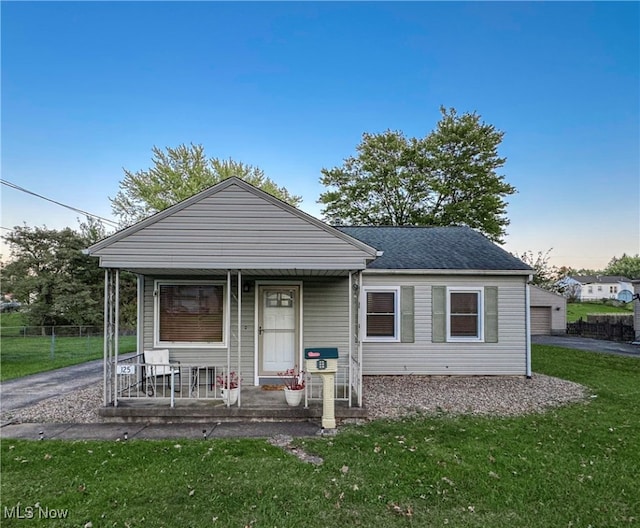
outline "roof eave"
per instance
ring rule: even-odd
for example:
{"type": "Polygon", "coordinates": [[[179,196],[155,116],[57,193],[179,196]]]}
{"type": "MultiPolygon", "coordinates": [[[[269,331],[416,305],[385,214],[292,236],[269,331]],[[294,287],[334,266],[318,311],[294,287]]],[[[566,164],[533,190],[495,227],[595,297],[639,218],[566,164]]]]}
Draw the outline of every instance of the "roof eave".
{"type": "Polygon", "coordinates": [[[369,268],[363,271],[363,274],[380,275],[462,275],[469,276],[473,275],[488,276],[533,276],[534,270],[489,270],[467,269],[385,269],[377,268],[373,269],[369,268]]]}

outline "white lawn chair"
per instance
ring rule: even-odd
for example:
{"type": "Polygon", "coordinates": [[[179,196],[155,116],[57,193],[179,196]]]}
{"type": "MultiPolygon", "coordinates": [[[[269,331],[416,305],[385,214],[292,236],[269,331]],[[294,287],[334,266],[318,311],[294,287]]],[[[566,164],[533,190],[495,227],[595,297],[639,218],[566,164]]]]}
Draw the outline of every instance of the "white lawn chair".
{"type": "Polygon", "coordinates": [[[169,389],[171,388],[171,377],[175,376],[174,384],[176,391],[180,388],[180,371],[179,362],[169,360],[169,349],[150,349],[143,352],[144,362],[144,379],[147,396],[154,396],[159,379],[160,383],[164,382],[169,389]]]}

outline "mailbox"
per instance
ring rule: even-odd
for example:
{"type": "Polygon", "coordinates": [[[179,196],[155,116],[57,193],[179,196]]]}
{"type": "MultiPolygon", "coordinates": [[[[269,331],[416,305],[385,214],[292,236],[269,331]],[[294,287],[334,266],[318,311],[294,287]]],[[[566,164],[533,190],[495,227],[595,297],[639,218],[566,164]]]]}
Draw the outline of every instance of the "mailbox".
{"type": "Polygon", "coordinates": [[[335,410],[335,374],[338,369],[338,348],[318,348],[305,348],[305,354],[306,372],[318,375],[322,378],[323,386],[323,406],[322,425],[323,429],[336,429],[335,410]]]}
{"type": "Polygon", "coordinates": [[[305,348],[306,371],[310,373],[336,373],[338,368],[338,349],[334,347],[334,348],[305,348]]]}

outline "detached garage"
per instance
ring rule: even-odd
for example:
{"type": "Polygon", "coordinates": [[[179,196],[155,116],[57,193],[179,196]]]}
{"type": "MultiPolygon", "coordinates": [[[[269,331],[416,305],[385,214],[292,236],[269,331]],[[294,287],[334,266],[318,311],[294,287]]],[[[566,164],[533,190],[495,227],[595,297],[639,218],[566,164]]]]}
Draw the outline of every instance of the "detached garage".
{"type": "Polygon", "coordinates": [[[558,335],[566,333],[566,299],[562,296],[532,285],[530,287],[530,306],[531,328],[531,335],[558,335]]]}

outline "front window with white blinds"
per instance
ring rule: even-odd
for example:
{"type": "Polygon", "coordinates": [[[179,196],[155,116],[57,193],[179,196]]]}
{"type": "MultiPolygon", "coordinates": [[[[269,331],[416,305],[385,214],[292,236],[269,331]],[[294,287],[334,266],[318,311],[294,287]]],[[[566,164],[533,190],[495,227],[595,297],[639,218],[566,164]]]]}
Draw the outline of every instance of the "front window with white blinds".
{"type": "Polygon", "coordinates": [[[398,303],[399,293],[397,288],[389,289],[372,289],[366,288],[364,292],[364,298],[366,306],[365,321],[365,331],[366,340],[371,341],[397,341],[399,338],[399,332],[398,323],[399,319],[398,310],[398,303]]]}
{"type": "Polygon", "coordinates": [[[220,283],[194,282],[182,282],[168,283],[158,282],[155,289],[156,301],[156,344],[168,344],[209,345],[224,345],[225,309],[224,285],[220,283]]]}

